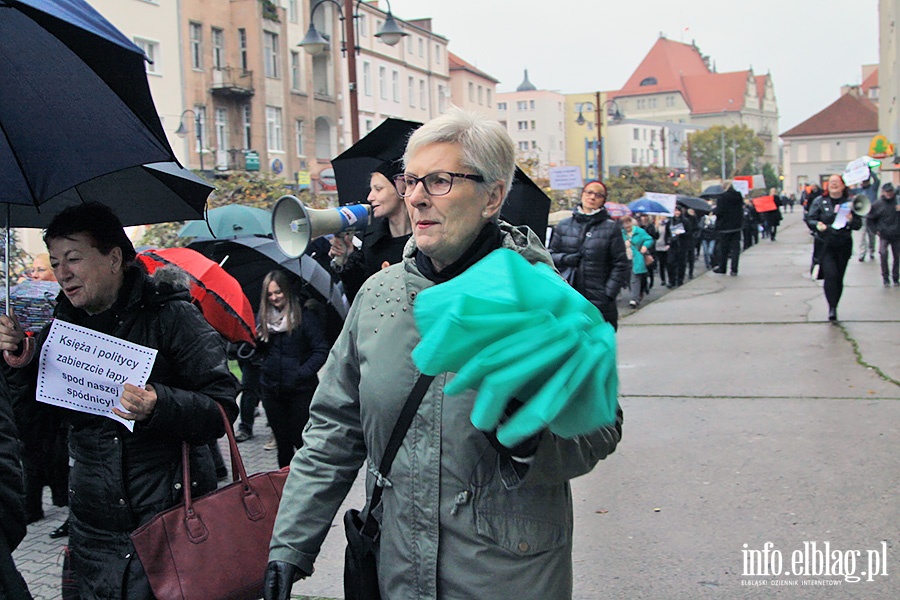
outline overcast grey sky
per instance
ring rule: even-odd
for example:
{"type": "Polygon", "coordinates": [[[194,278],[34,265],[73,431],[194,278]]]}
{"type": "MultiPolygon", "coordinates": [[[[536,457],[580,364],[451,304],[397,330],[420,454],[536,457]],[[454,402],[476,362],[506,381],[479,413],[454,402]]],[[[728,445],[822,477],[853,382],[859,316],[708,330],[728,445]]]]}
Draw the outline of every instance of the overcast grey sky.
{"type": "Polygon", "coordinates": [[[772,73],[780,114],[779,131],[786,131],[836,100],[842,83],[861,83],[861,66],[878,62],[878,0],[757,0],[741,3],[718,0],[434,0],[391,0],[392,11],[400,19],[432,17],[434,31],[449,38],[451,51],[500,80],[498,92],[512,91],[521,81],[524,68],[528,67],[530,80],[539,88],[568,93],[620,89],[662,32],[670,39],[687,43],[695,40],[701,52],[710,56],[720,73],[753,68],[755,74],[772,73]]]}

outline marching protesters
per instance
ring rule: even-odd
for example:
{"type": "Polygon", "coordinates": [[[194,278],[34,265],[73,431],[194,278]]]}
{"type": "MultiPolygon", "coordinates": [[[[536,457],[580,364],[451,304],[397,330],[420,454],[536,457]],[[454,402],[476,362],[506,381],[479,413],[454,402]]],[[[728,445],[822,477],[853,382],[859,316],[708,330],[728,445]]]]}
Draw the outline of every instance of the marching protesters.
{"type": "Polygon", "coordinates": [[[630,307],[635,308],[639,305],[645,293],[649,292],[646,285],[648,269],[647,264],[648,258],[651,254],[654,243],[653,238],[641,228],[637,226],[633,217],[627,215],[621,218],[620,223],[623,229],[623,235],[626,242],[631,247],[632,257],[631,299],[628,303],[630,307]]]}
{"type": "Polygon", "coordinates": [[[896,191],[892,183],[888,182],[882,186],[882,196],[873,204],[867,220],[877,233],[879,237],[879,251],[883,284],[886,288],[893,281],[893,286],[900,286],[900,207],[896,195],[896,191]],[[889,270],[889,249],[893,254],[893,261],[892,266],[889,270]]]}
{"type": "Polygon", "coordinates": [[[581,202],[573,211],[573,216],[561,221],[553,231],[548,248],[554,263],[561,273],[571,272],[569,280],[573,287],[598,308],[608,322],[617,327],[618,314],[616,300],[619,291],[629,283],[632,268],[619,225],[611,218],[605,207],[608,193],[606,185],[599,181],[589,181],[583,188],[581,202]]]}
{"type": "Polygon", "coordinates": [[[31,600],[32,597],[22,576],[16,567],[12,554],[26,535],[26,520],[22,462],[18,434],[9,400],[12,394],[5,377],[0,374],[0,598],[12,600],[31,600]]]}
{"type": "Polygon", "coordinates": [[[741,234],[744,224],[744,207],[742,195],[730,184],[725,186],[725,192],[718,196],[714,213],[716,217],[715,228],[717,235],[715,247],[717,257],[714,272],[721,274],[728,272],[736,276],[738,273],[741,248],[741,234]],[[730,272],[728,269],[730,259],[730,272]]]}
{"type": "Polygon", "coordinates": [[[849,259],[852,255],[853,249],[851,230],[859,230],[862,225],[860,217],[849,210],[851,202],[848,192],[841,175],[833,174],[828,178],[827,193],[815,199],[809,209],[806,219],[807,225],[821,242],[818,260],[823,278],[824,293],[828,304],[828,319],[833,322],[837,322],[837,308],[843,289],[843,279],[849,259]]]}
{"type": "Polygon", "coordinates": [[[259,387],[263,405],[276,441],[278,466],[283,467],[289,464],[296,449],[302,447],[302,432],[308,420],[310,402],[318,384],[317,372],[325,362],[329,346],[321,325],[311,310],[304,310],[298,295],[292,291],[286,271],[277,270],[268,273],[264,278],[258,317],[261,360],[259,378],[259,387]]]}
{"type": "MultiPolygon", "coordinates": [[[[113,408],[111,413],[134,424],[133,432],[112,418],[66,409],[72,465],[69,476],[71,572],[80,598],[153,599],[143,565],[135,553],[129,534],[151,518],[181,501],[181,452],[183,441],[191,444],[191,474],[196,477],[195,496],[216,489],[216,476],[208,444],[226,432],[219,407],[223,406],[232,422],[237,415],[237,382],[227,367],[224,341],[190,302],[189,292],[151,279],[135,261],[135,251],[118,218],[103,204],[85,203],[62,210],[51,222],[44,235],[54,273],[62,288],[54,318],[158,350],[146,387],[124,384],[119,401],[123,409],[113,408]]],[[[4,315],[0,319],[0,346],[6,360],[19,368],[3,367],[7,377],[33,399],[38,371],[38,360],[27,361],[24,333],[16,320],[4,315]]],[[[49,326],[38,337],[39,347],[48,338],[49,326]]]]}
{"type": "MultiPolygon", "coordinates": [[[[373,473],[419,373],[410,353],[420,340],[413,314],[415,303],[426,291],[436,296],[462,274],[499,248],[516,253],[531,263],[553,264],[535,233],[497,220],[513,178],[515,147],[506,130],[494,120],[453,107],[448,112],[418,129],[410,138],[405,157],[405,171],[394,180],[404,198],[413,224],[413,238],[405,249],[402,263],[380,271],[366,282],[324,367],[322,381],[314,397],[303,446],[293,459],[273,533],[264,591],[266,600],[288,600],[294,580],[309,576],[326,534],[360,467],[368,459],[367,490],[371,496],[377,479],[373,473]]],[[[572,509],[569,480],[585,473],[615,449],[621,435],[621,411],[617,423],[565,440],[545,429],[512,449],[500,445],[495,435],[475,429],[470,419],[476,393],[470,390],[446,399],[445,386],[456,378],[443,373],[429,383],[416,416],[405,435],[387,478],[376,517],[380,522],[377,583],[382,598],[497,598],[497,582],[503,581],[503,597],[564,599],[572,596],[572,509]]],[[[617,228],[618,245],[625,245],[617,228]]]]}
{"type": "Polygon", "coordinates": [[[400,172],[402,166],[398,159],[386,161],[380,168],[371,174],[370,183],[370,192],[367,199],[371,206],[373,222],[365,232],[361,249],[356,251],[350,235],[336,235],[331,238],[331,247],[329,254],[332,258],[331,267],[341,278],[348,299],[351,303],[367,278],[386,266],[400,262],[403,249],[411,234],[412,230],[403,200],[397,193],[390,178],[400,172]]]}
{"type": "Polygon", "coordinates": [[[668,264],[668,287],[671,288],[683,285],[684,283],[689,254],[694,252],[693,221],[683,215],[683,207],[676,205],[673,212],[673,216],[667,221],[664,232],[665,240],[669,247],[668,264]]]}

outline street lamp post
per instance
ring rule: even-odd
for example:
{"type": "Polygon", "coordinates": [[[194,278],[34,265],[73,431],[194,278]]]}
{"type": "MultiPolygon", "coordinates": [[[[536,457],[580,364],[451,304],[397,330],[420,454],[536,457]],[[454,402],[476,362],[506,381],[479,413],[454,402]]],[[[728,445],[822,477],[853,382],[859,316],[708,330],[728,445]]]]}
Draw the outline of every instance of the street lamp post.
{"type": "Polygon", "coordinates": [[[204,171],[203,156],[203,131],[201,115],[191,109],[186,109],[181,114],[179,118],[179,126],[174,133],[184,139],[188,132],[184,122],[184,117],[189,113],[195,117],[195,134],[197,138],[200,170],[204,171]]]}
{"type": "MultiPolygon", "coordinates": [[[[309,55],[317,55],[328,49],[328,39],[314,27],[313,18],[316,10],[329,1],[337,7],[339,18],[343,25],[341,51],[348,59],[348,73],[349,103],[352,143],[359,140],[359,119],[357,73],[355,56],[360,52],[360,48],[356,43],[356,31],[355,22],[360,17],[359,8],[363,0],[357,0],[355,10],[353,0],[343,0],[343,5],[337,0],[322,0],[311,9],[310,22],[306,36],[298,45],[306,50],[309,55]],[[353,50],[349,53],[348,48],[353,50]]],[[[409,35],[397,23],[391,12],[389,0],[387,17],[381,27],[374,35],[390,46],[395,46],[405,36],[409,35]]]]}
{"type": "Polygon", "coordinates": [[[601,110],[605,107],[609,106],[608,111],[608,116],[612,118],[614,122],[618,122],[624,118],[615,100],[609,99],[601,103],[600,100],[600,92],[595,92],[595,103],[589,101],[581,103],[576,121],[577,125],[584,125],[586,122],[582,110],[585,105],[592,106],[595,113],[597,137],[597,178],[602,182],[604,174],[604,158],[602,128],[602,119],[601,110]],[[613,113],[613,106],[615,109],[613,113]]]}

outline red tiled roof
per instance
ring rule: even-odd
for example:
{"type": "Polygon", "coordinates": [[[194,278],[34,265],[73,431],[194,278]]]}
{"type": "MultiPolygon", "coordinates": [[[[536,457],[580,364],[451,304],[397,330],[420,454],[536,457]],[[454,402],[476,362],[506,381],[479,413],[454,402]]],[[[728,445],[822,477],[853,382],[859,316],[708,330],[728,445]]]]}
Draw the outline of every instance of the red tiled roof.
{"type": "Polygon", "coordinates": [[[500,81],[462,59],[453,53],[448,51],[449,63],[449,71],[460,70],[464,70],[491,81],[498,84],[500,81]]]}
{"type": "Polygon", "coordinates": [[[729,73],[712,73],[683,78],[687,94],[687,100],[693,114],[707,114],[725,111],[739,111],[744,109],[744,102],[747,83],[748,71],[741,71],[729,73]]]}
{"type": "Polygon", "coordinates": [[[781,134],[782,138],[789,137],[878,132],[878,110],[874,103],[863,97],[851,92],[843,95],[830,105],[818,113],[787,131],[781,134]]]}
{"type": "Polygon", "coordinates": [[[697,47],[660,37],[620,91],[610,95],[616,97],[678,91],[687,96],[683,84],[683,77],[688,76],[709,74],[710,71],[697,47]],[[653,85],[639,85],[649,78],[655,78],[657,83],[653,85]]]}
{"type": "Polygon", "coordinates": [[[867,96],[870,89],[874,87],[879,87],[879,69],[877,68],[862,82],[861,87],[862,90],[867,96]]]}

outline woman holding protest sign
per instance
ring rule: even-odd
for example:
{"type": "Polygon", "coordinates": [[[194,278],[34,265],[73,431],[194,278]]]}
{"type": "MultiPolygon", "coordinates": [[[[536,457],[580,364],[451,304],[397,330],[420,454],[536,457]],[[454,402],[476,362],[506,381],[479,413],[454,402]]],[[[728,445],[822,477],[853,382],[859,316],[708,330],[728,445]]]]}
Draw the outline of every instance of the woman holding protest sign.
{"type": "MultiPolygon", "coordinates": [[[[181,501],[181,452],[183,441],[191,445],[191,473],[197,477],[193,491],[196,496],[216,489],[216,475],[207,443],[225,434],[220,404],[232,420],[237,416],[237,382],[227,367],[224,342],[191,304],[188,290],[152,279],[134,262],[135,251],[118,218],[104,205],[89,203],[68,208],[54,218],[44,234],[55,276],[62,288],[54,319],[92,330],[87,336],[90,344],[115,344],[116,338],[158,350],[145,387],[97,379],[95,386],[70,385],[74,393],[102,397],[96,386],[115,383],[122,396],[106,416],[66,409],[70,430],[69,452],[73,462],[69,478],[71,572],[81,598],[154,598],[143,568],[128,534],[157,514],[181,501]]],[[[24,334],[15,317],[1,316],[0,321],[0,348],[11,365],[27,361],[15,357],[24,351],[24,334]]],[[[34,398],[39,362],[34,360],[20,368],[4,367],[14,395],[34,398]]],[[[37,339],[41,346],[49,335],[49,325],[37,339]]],[[[91,379],[84,370],[77,376],[91,379]]]]}

